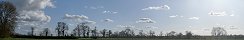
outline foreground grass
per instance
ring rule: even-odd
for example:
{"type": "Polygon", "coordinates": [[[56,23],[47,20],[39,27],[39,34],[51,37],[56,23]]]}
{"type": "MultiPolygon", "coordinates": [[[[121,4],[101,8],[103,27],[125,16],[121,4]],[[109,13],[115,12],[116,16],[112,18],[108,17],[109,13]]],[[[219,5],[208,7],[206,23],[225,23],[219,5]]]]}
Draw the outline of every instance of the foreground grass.
{"type": "Polygon", "coordinates": [[[244,40],[244,39],[166,39],[154,38],[155,39],[151,38],[101,38],[95,39],[87,38],[73,39],[35,39],[21,38],[0,38],[0,40],[244,40]]]}

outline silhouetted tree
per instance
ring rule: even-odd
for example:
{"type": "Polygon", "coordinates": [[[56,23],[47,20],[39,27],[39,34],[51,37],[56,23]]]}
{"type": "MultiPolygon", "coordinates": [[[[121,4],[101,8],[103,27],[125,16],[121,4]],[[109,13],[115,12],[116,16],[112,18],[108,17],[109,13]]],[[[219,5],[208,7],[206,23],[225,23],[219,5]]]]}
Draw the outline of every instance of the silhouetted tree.
{"type": "Polygon", "coordinates": [[[34,36],[34,29],[35,31],[34,27],[31,27],[31,36],[34,36]]]}
{"type": "Polygon", "coordinates": [[[50,35],[50,30],[47,28],[46,27],[42,33],[46,36],[50,35]]]}
{"type": "Polygon", "coordinates": [[[56,29],[58,33],[58,36],[65,36],[65,32],[66,33],[68,29],[68,25],[66,23],[62,22],[58,22],[58,25],[56,29]]]}
{"type": "Polygon", "coordinates": [[[177,36],[180,37],[184,35],[182,33],[178,33],[177,36]]]}
{"type": "Polygon", "coordinates": [[[92,36],[95,40],[97,37],[97,31],[96,27],[91,31],[92,34],[92,36]]]}
{"type": "Polygon", "coordinates": [[[144,34],[143,30],[139,30],[139,34],[137,35],[141,36],[145,36],[145,32],[144,34]]]}
{"type": "Polygon", "coordinates": [[[135,36],[135,35],[134,31],[130,28],[126,28],[126,29],[119,32],[119,36],[124,37],[130,37],[135,36]]]}
{"type": "Polygon", "coordinates": [[[155,32],[151,30],[149,32],[149,36],[156,36],[154,35],[155,33],[155,32]]]}
{"type": "Polygon", "coordinates": [[[160,32],[159,36],[163,36],[163,32],[160,32]]]}
{"type": "Polygon", "coordinates": [[[225,29],[220,27],[213,27],[212,32],[211,31],[212,36],[222,36],[227,35],[227,33],[225,29]]]}
{"type": "Polygon", "coordinates": [[[73,34],[71,35],[77,36],[78,34],[78,37],[82,37],[80,36],[81,34],[81,29],[80,25],[76,25],[78,26],[74,29],[73,30],[73,34]]]}
{"type": "Polygon", "coordinates": [[[86,34],[88,38],[90,33],[90,28],[91,27],[87,26],[87,29],[86,34]]]}
{"type": "Polygon", "coordinates": [[[108,36],[111,37],[112,33],[112,30],[109,30],[108,32],[108,36]]]}
{"type": "Polygon", "coordinates": [[[167,33],[166,36],[175,36],[176,34],[176,32],[174,31],[170,31],[172,32],[167,33]]]}
{"type": "Polygon", "coordinates": [[[113,33],[112,36],[113,37],[118,37],[119,36],[119,32],[117,31],[113,33]]]}
{"type": "Polygon", "coordinates": [[[102,37],[105,37],[106,35],[107,30],[105,29],[104,29],[101,31],[100,32],[102,35],[102,37]]]}
{"type": "Polygon", "coordinates": [[[190,31],[186,31],[186,36],[187,38],[191,38],[193,35],[190,31]]]}
{"type": "Polygon", "coordinates": [[[14,30],[16,22],[14,22],[18,19],[16,18],[17,14],[16,9],[15,7],[12,3],[4,1],[1,1],[0,4],[0,38],[5,37],[11,37],[11,36],[14,32],[14,30]]]}

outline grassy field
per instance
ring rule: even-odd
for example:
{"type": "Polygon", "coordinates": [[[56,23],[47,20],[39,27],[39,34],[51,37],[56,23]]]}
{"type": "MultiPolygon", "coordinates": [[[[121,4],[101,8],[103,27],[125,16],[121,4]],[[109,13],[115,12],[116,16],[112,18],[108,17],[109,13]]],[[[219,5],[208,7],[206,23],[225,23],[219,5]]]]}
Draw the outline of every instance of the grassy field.
{"type": "Polygon", "coordinates": [[[77,39],[34,39],[20,38],[3,38],[5,39],[1,38],[0,40],[244,40],[244,39],[161,39],[157,38],[159,39],[146,38],[104,38],[92,39],[88,38],[84,39],[85,38],[77,39]]]}

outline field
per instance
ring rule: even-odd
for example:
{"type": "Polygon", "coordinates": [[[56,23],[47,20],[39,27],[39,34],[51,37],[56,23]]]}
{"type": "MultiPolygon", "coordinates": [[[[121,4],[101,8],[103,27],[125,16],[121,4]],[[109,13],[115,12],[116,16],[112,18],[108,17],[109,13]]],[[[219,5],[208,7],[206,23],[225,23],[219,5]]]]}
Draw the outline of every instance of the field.
{"type": "Polygon", "coordinates": [[[154,38],[155,39],[149,38],[105,38],[91,39],[87,38],[87,39],[82,38],[78,39],[34,39],[20,38],[5,38],[3,39],[4,38],[0,39],[1,40],[244,40],[244,39],[166,39],[154,38]]]}

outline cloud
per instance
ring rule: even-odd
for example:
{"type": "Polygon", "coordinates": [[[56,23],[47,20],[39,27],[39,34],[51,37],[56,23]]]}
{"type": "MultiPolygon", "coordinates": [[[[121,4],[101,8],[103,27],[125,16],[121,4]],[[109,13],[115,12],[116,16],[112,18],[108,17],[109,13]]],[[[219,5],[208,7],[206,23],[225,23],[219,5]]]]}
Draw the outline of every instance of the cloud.
{"type": "Polygon", "coordinates": [[[65,14],[63,18],[65,20],[70,21],[76,23],[82,23],[80,22],[91,24],[95,24],[97,22],[89,20],[87,16],[83,15],[75,15],[65,14]]]}
{"type": "Polygon", "coordinates": [[[157,22],[149,18],[140,18],[139,21],[135,21],[138,23],[155,23],[157,22]]]}
{"type": "Polygon", "coordinates": [[[19,15],[17,17],[18,20],[16,21],[19,28],[20,27],[37,27],[41,28],[41,27],[45,26],[45,24],[49,23],[51,19],[51,17],[47,15],[46,14],[44,10],[45,9],[49,7],[50,8],[55,8],[55,7],[51,1],[52,0],[5,0],[11,2],[16,8],[16,10],[19,15]]]}
{"type": "Polygon", "coordinates": [[[88,19],[88,17],[83,15],[76,15],[64,14],[66,15],[62,18],[65,19],[70,19],[78,21],[79,20],[84,20],[88,19]]]}
{"type": "Polygon", "coordinates": [[[117,14],[119,12],[111,11],[104,11],[101,13],[113,14],[117,14]]]}
{"type": "Polygon", "coordinates": [[[95,9],[101,9],[105,7],[103,6],[84,6],[84,8],[95,9]]]}
{"type": "Polygon", "coordinates": [[[169,10],[171,8],[167,5],[162,5],[164,6],[156,6],[148,7],[141,10],[169,10]]]}
{"type": "Polygon", "coordinates": [[[113,20],[109,19],[106,19],[102,21],[106,22],[113,22],[113,20]]]}
{"type": "Polygon", "coordinates": [[[51,1],[52,0],[6,0],[12,3],[16,6],[18,10],[23,10],[32,11],[35,10],[33,11],[44,9],[48,7],[53,7],[51,8],[55,7],[51,1]]]}
{"type": "Polygon", "coordinates": [[[235,16],[235,14],[231,14],[230,16],[235,16]]]}
{"type": "MultiPolygon", "coordinates": [[[[174,18],[178,16],[179,15],[173,15],[168,17],[173,18],[174,18]]],[[[183,17],[183,16],[182,15],[182,17],[183,17]]]]}
{"type": "Polygon", "coordinates": [[[158,27],[152,26],[146,26],[146,28],[155,29],[159,28],[158,27]]]}
{"type": "Polygon", "coordinates": [[[201,18],[199,17],[191,17],[187,19],[195,20],[199,20],[201,18]]]}
{"type": "Polygon", "coordinates": [[[19,14],[19,17],[17,17],[18,19],[18,21],[27,22],[40,22],[45,23],[50,22],[51,18],[50,16],[44,15],[46,14],[42,11],[21,11],[17,13],[22,13],[24,14],[19,14]]]}
{"type": "Polygon", "coordinates": [[[97,22],[89,20],[85,20],[84,23],[91,24],[95,24],[97,22]]]}
{"type": "Polygon", "coordinates": [[[128,25],[117,25],[117,27],[124,28],[134,28],[136,26],[128,25]]]}
{"type": "Polygon", "coordinates": [[[217,27],[222,27],[228,30],[230,30],[239,29],[239,28],[233,25],[223,24],[216,24],[217,27]]]}

